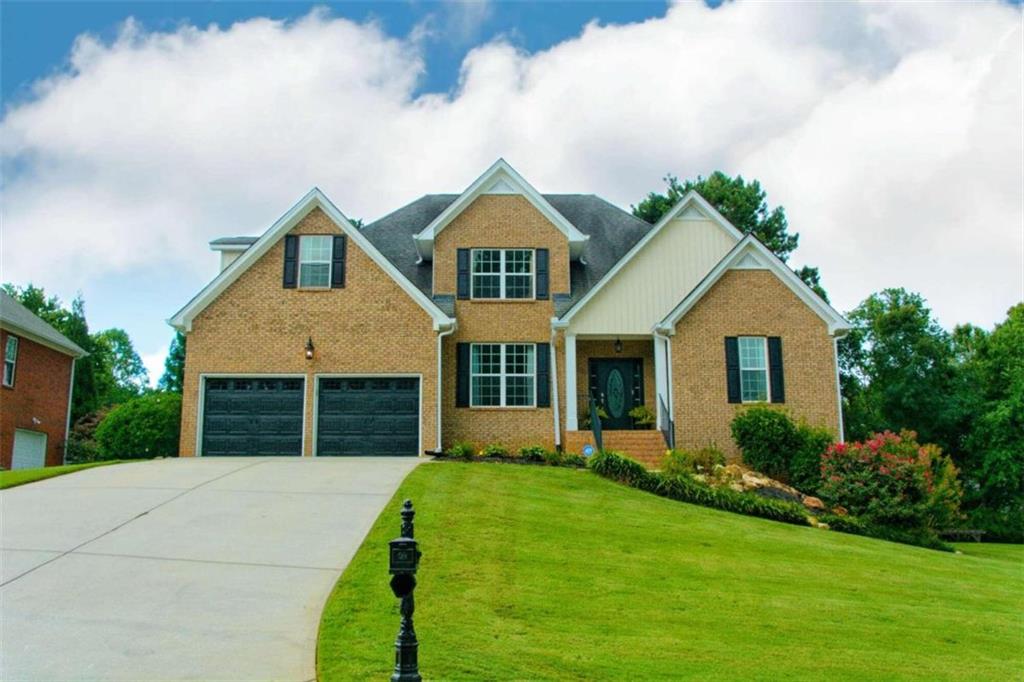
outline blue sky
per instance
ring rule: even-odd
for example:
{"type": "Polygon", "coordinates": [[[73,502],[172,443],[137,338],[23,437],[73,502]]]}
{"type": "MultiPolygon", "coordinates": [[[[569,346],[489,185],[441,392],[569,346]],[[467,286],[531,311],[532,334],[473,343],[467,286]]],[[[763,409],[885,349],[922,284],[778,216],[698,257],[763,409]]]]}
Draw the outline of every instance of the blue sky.
{"type": "Polygon", "coordinates": [[[1024,295],[1022,228],[1022,27],[1020,7],[994,0],[973,3],[737,2],[607,2],[169,3],[5,2],[0,5],[0,59],[3,280],[40,285],[67,300],[82,291],[92,328],[124,327],[156,375],[173,332],[164,322],[216,273],[217,257],[206,246],[216,236],[260,233],[313,186],[319,186],[349,216],[373,219],[425,193],[460,191],[501,155],[540,190],[596,193],[625,208],[661,186],[666,172],[686,178],[719,170],[761,180],[771,203],[783,205],[802,242],[791,263],[818,265],[835,306],[845,312],[882,287],[901,286],[923,293],[945,326],[968,321],[990,326],[1024,295]]]}

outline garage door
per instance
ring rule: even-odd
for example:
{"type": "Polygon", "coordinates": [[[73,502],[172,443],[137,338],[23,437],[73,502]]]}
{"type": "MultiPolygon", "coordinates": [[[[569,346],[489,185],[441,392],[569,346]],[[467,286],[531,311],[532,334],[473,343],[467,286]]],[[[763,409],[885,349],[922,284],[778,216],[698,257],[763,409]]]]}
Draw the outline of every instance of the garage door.
{"type": "Polygon", "coordinates": [[[44,433],[15,429],[11,469],[19,469],[40,468],[45,466],[46,444],[47,437],[44,433]]]}
{"type": "Polygon", "coordinates": [[[383,378],[323,378],[319,380],[317,429],[317,456],[417,456],[419,444],[419,378],[383,378]]]}
{"type": "Polygon", "coordinates": [[[202,456],[264,456],[269,455],[300,456],[302,447],[304,389],[304,380],[296,378],[206,378],[205,383],[202,441],[202,456]]]}

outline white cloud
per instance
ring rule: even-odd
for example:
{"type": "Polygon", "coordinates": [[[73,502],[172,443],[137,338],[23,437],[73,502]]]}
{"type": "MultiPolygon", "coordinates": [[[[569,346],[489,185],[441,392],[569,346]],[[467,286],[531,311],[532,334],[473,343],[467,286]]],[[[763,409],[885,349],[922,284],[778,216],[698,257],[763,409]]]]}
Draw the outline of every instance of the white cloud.
{"type": "MultiPolygon", "coordinates": [[[[626,207],[660,185],[666,171],[688,177],[718,169],[760,179],[803,237],[793,262],[818,264],[837,307],[848,309],[869,293],[889,285],[922,291],[946,325],[968,320],[989,325],[1022,296],[1024,257],[1021,10],[999,3],[877,3],[830,5],[736,2],[714,10],[692,3],[673,5],[664,18],[623,26],[588,25],[578,37],[531,56],[500,40],[478,46],[467,55],[455,94],[413,96],[425,68],[423,37],[389,38],[376,24],[356,24],[319,10],[292,24],[254,18],[225,29],[184,26],[171,33],[149,33],[130,22],[112,44],[83,35],[72,50],[70,70],[39,85],[37,97],[8,111],[0,125],[5,173],[3,205],[3,279],[34,279],[66,293],[105,276],[146,268],[177,270],[198,289],[213,265],[205,243],[216,235],[258,233],[314,184],[320,186],[350,215],[372,219],[423,193],[460,190],[498,156],[504,156],[542,191],[592,191],[626,207]]],[[[154,311],[154,325],[173,311],[154,311]]]]}

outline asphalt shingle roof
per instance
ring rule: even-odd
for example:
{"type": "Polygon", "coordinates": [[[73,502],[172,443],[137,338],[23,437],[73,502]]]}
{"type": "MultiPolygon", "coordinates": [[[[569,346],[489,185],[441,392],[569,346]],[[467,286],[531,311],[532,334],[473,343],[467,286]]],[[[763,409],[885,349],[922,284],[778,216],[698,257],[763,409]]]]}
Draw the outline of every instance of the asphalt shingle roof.
{"type": "Polygon", "coordinates": [[[85,351],[80,347],[33,313],[4,291],[0,290],[0,324],[9,329],[16,335],[20,332],[29,336],[45,342],[62,350],[70,355],[79,356],[87,355],[85,351]]]}
{"type": "MultiPolygon", "coordinates": [[[[570,264],[571,292],[552,292],[557,314],[561,315],[580,299],[651,229],[651,225],[593,194],[547,194],[543,197],[582,233],[590,237],[584,247],[581,260],[570,264]]],[[[361,232],[398,270],[448,314],[454,314],[454,300],[449,296],[432,296],[432,262],[418,262],[413,236],[424,228],[458,198],[458,194],[430,194],[422,197],[365,226],[361,232]]],[[[225,237],[210,242],[211,246],[252,244],[257,237],[225,237]]]]}

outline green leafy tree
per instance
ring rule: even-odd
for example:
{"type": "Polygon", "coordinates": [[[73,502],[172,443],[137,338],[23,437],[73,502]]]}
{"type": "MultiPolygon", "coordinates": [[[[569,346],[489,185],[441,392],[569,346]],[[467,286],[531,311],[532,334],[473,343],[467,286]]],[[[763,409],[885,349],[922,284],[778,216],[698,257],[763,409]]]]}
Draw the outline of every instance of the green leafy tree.
{"type": "MultiPolygon", "coordinates": [[[[786,261],[799,244],[799,233],[789,233],[784,207],[769,208],[765,192],[757,179],[747,183],[741,175],[733,178],[720,171],[715,171],[709,177],[698,176],[696,180],[679,181],[676,176],[669,174],[664,179],[667,186],[664,194],[651,192],[632,209],[634,216],[654,224],[690,191],[694,190],[712,205],[731,223],[745,234],[752,233],[782,260],[786,261]]],[[[818,268],[805,266],[795,272],[824,300],[828,301],[827,295],[821,284],[818,268]]]]}
{"type": "Polygon", "coordinates": [[[111,328],[95,334],[94,339],[108,371],[104,372],[104,378],[109,380],[107,385],[101,387],[104,404],[118,404],[141,394],[148,388],[149,382],[148,373],[140,357],[136,351],[127,333],[123,329],[111,328]]]}
{"type": "Polygon", "coordinates": [[[170,346],[167,358],[165,360],[165,371],[159,381],[159,389],[180,394],[183,390],[184,371],[187,340],[185,334],[178,331],[170,346]]]}

